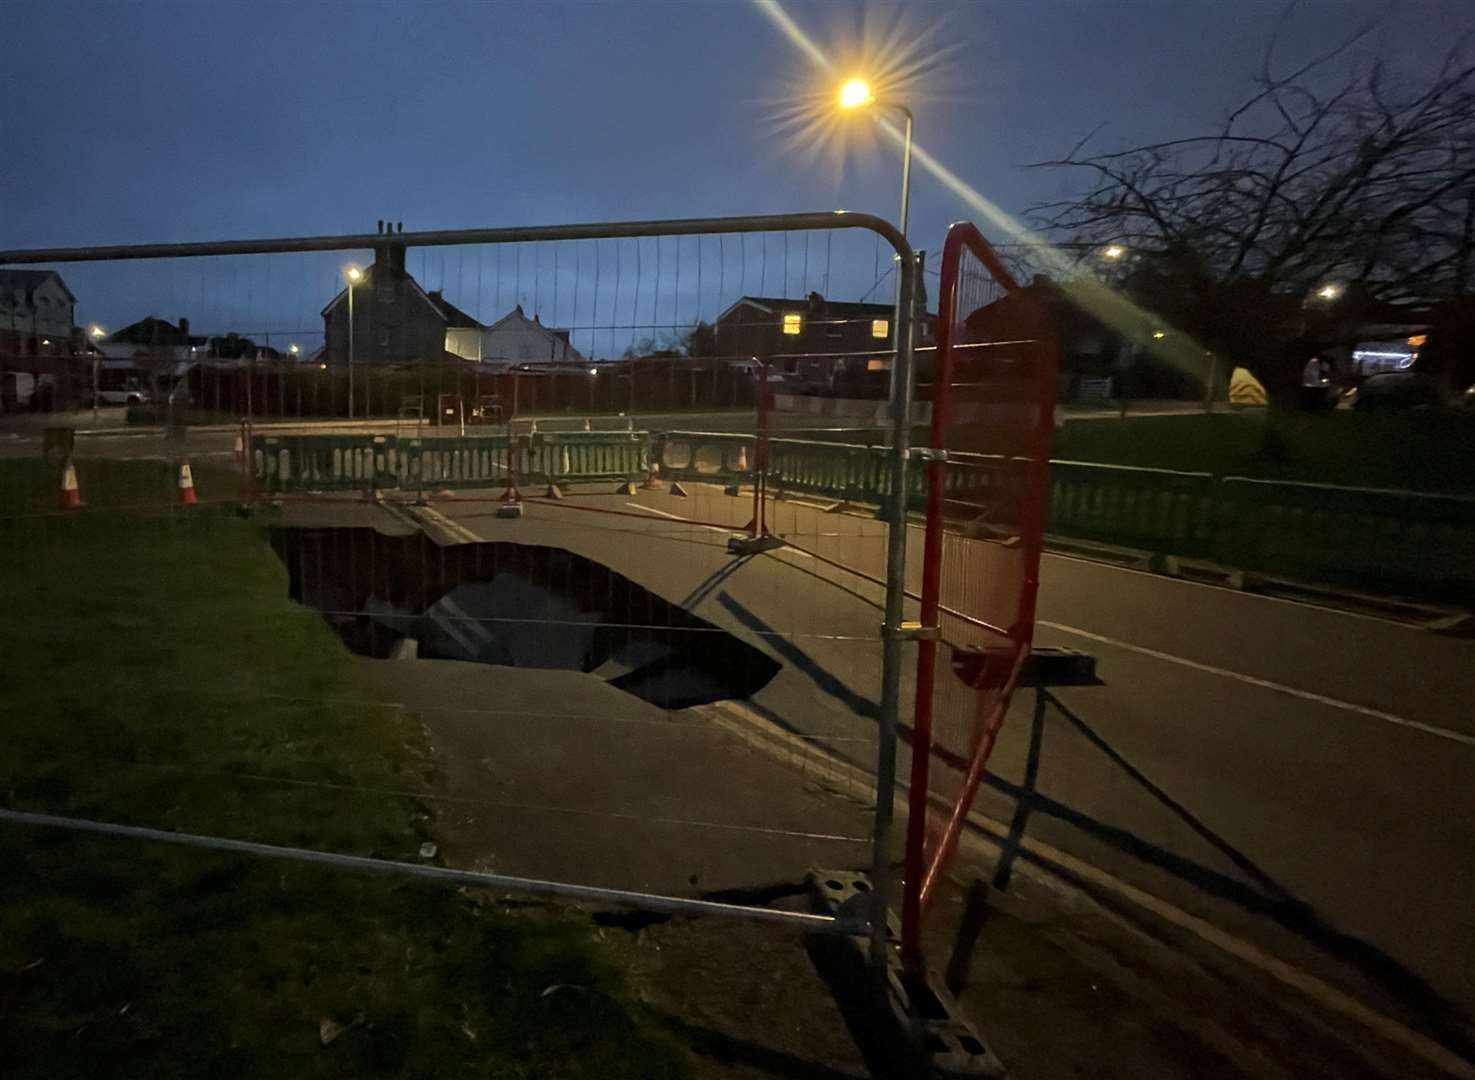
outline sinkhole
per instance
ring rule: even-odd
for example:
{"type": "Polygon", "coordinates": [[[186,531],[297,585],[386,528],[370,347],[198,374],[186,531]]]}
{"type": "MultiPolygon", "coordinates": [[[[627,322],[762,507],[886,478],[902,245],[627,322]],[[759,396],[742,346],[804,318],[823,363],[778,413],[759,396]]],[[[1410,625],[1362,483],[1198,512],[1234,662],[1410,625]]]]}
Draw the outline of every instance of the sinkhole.
{"type": "Polygon", "coordinates": [[[588,673],[656,706],[673,709],[750,696],[771,681],[780,663],[735,636],[669,602],[600,563],[562,549],[502,542],[483,542],[441,547],[422,534],[393,538],[369,528],[276,528],[271,543],[288,570],[290,598],[321,613],[351,650],[363,656],[449,659],[512,667],[574,670],[588,673]]]}

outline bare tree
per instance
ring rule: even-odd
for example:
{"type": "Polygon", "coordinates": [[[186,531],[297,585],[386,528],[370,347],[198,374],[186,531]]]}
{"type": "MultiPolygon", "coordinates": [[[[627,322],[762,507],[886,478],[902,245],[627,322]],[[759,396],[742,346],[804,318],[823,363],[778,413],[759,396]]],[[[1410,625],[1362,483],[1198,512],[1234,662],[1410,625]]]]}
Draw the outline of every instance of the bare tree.
{"type": "Polygon", "coordinates": [[[1212,132],[1104,153],[1087,153],[1089,138],[1060,159],[1037,164],[1082,174],[1089,179],[1076,196],[1035,206],[1032,215],[1041,228],[1086,252],[1119,243],[1132,254],[1121,270],[1121,283],[1138,303],[1171,317],[1210,348],[1232,356],[1282,383],[1293,365],[1356,312],[1426,307],[1442,299],[1475,294],[1475,68],[1461,42],[1436,67],[1413,82],[1396,79],[1380,61],[1337,81],[1331,69],[1365,30],[1329,52],[1286,73],[1277,73],[1272,40],[1253,93],[1212,132]],[[1332,282],[1345,293],[1340,309],[1314,303],[1317,289],[1332,282]]]}

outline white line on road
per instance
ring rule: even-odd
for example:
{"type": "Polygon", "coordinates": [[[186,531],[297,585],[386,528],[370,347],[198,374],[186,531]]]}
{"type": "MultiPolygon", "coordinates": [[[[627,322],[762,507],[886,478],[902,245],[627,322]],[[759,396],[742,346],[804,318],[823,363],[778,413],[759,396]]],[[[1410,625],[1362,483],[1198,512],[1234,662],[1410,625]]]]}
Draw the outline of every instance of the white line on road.
{"type": "Polygon", "coordinates": [[[674,520],[694,525],[695,527],[727,534],[735,534],[741,531],[738,527],[726,528],[693,522],[687,518],[638,503],[626,502],[625,506],[655,514],[674,520]]]}
{"type": "Polygon", "coordinates": [[[1037,620],[1037,625],[1199,671],[1361,715],[1466,745],[1475,746],[1475,735],[1458,732],[1353,703],[1222,668],[1130,643],[1075,627],[1045,620],[1037,620]]]}
{"type": "Polygon", "coordinates": [[[429,520],[443,529],[455,539],[465,542],[480,542],[482,538],[476,533],[446,516],[432,507],[426,506],[417,506],[409,511],[412,517],[417,515],[429,520]]]}

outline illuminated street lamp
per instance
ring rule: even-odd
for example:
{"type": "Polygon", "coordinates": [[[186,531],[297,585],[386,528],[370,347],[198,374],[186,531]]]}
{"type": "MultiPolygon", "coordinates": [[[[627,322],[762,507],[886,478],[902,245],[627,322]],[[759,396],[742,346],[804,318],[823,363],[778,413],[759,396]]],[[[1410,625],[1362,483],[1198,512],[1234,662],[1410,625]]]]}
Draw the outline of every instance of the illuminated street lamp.
{"type": "MultiPolygon", "coordinates": [[[[837,97],[840,109],[853,111],[862,108],[891,109],[900,112],[905,119],[899,228],[904,240],[908,231],[910,177],[913,131],[913,117],[909,108],[897,102],[877,101],[867,81],[853,77],[841,86],[837,97]]],[[[902,273],[898,267],[896,289],[893,347],[899,354],[901,347],[899,336],[902,323],[902,303],[911,303],[911,298],[903,297],[901,287],[902,273]]]]}
{"type": "Polygon", "coordinates": [[[291,344],[289,347],[289,354],[295,357],[300,354],[300,347],[296,344],[291,344]]]}
{"type": "MultiPolygon", "coordinates": [[[[99,388],[98,384],[99,374],[99,364],[97,353],[94,351],[92,367],[93,389],[93,405],[94,423],[97,419],[99,407],[99,388]]],[[[87,332],[94,341],[99,340],[106,335],[104,329],[98,325],[92,324],[87,332]]]]}
{"type": "Polygon", "coordinates": [[[1102,252],[1102,256],[1106,259],[1112,261],[1117,261],[1125,257],[1127,250],[1123,245],[1114,243],[1106,246],[1102,252]]]}
{"type": "Polygon", "coordinates": [[[363,272],[355,266],[350,265],[344,270],[348,283],[347,291],[348,299],[348,418],[353,420],[354,414],[354,286],[363,278],[363,272]]]}
{"type": "Polygon", "coordinates": [[[905,122],[900,221],[899,226],[903,237],[907,235],[909,207],[909,194],[913,117],[909,108],[897,102],[879,101],[875,98],[868,83],[861,78],[852,78],[842,85],[838,94],[838,104],[844,111],[870,107],[895,110],[903,115],[905,122]]]}
{"type": "Polygon", "coordinates": [[[1344,287],[1337,283],[1327,283],[1318,288],[1314,295],[1319,299],[1326,302],[1331,302],[1336,300],[1344,293],[1344,287]]]}
{"type": "Polygon", "coordinates": [[[1166,332],[1162,329],[1155,329],[1151,335],[1154,340],[1163,340],[1166,336],[1166,332]]]}

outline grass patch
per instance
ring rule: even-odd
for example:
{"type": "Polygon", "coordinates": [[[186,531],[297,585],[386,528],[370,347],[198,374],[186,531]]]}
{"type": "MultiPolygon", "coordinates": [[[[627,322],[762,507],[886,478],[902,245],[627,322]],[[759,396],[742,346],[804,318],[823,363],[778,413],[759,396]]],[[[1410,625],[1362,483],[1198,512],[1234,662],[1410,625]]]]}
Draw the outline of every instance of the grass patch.
{"type": "Polygon", "coordinates": [[[1055,434],[1052,458],[1350,486],[1475,493],[1475,415],[1453,411],[1376,414],[1343,410],[1321,414],[1295,412],[1165,416],[1112,419],[1070,420],[1055,434]]]}
{"type": "MultiPolygon", "coordinates": [[[[0,824],[0,1058],[7,1078],[53,1077],[584,1076],[685,1076],[687,1057],[627,996],[620,968],[583,916],[549,905],[509,909],[427,883],[0,824]],[[324,1019],[344,1029],[328,1046],[319,1037],[324,1019]]],[[[366,702],[347,653],[318,617],[287,600],[285,575],[255,525],[217,508],[159,514],[173,496],[166,465],[101,462],[83,466],[84,495],[87,483],[116,484],[132,510],[5,518],[0,530],[12,555],[0,571],[8,611],[0,635],[7,674],[0,796],[6,806],[400,859],[412,859],[431,822],[420,799],[431,764],[419,726],[397,709],[366,702]],[[162,492],[146,513],[143,492],[162,492]]],[[[35,479],[31,462],[0,466],[0,493],[22,495],[35,479]]]]}

